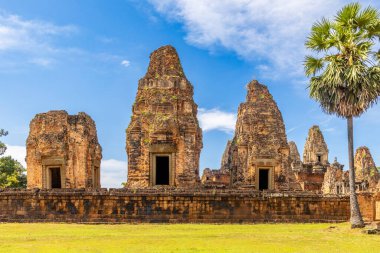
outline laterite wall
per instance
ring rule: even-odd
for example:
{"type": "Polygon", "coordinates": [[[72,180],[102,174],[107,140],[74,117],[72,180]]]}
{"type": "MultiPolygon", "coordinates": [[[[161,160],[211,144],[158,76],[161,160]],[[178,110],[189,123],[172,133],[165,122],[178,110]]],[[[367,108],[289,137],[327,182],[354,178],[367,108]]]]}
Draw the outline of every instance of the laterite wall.
{"type": "Polygon", "coordinates": [[[137,190],[116,189],[95,191],[67,190],[61,190],[31,190],[15,191],[9,190],[0,192],[0,221],[7,222],[97,222],[103,223],[107,222],[111,223],[128,222],[158,222],[163,223],[167,222],[221,223],[283,222],[334,222],[347,221],[349,217],[349,197],[325,196],[308,193],[268,193],[232,190],[173,190],[167,191],[163,189],[137,190]]]}
{"type": "Polygon", "coordinates": [[[358,200],[360,208],[362,214],[364,219],[367,221],[380,221],[380,193],[361,193],[359,194],[358,195],[358,200]]]}

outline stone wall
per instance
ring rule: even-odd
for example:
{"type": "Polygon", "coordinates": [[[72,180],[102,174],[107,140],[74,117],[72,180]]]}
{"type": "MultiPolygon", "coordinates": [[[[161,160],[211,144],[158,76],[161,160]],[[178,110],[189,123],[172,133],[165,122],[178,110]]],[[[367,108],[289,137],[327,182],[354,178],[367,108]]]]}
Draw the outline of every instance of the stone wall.
{"type": "Polygon", "coordinates": [[[376,193],[372,193],[366,192],[368,193],[358,193],[358,200],[362,216],[363,216],[364,220],[369,221],[380,221],[380,192],[376,193]]]}
{"type": "Polygon", "coordinates": [[[98,140],[95,122],[87,114],[82,112],[77,115],[70,115],[65,111],[51,111],[46,113],[37,114],[30,124],[30,130],[26,145],[27,151],[27,180],[28,188],[100,188],[100,165],[102,157],[102,150],[98,140]]]}
{"type": "Polygon", "coordinates": [[[122,189],[93,191],[61,189],[62,190],[18,191],[7,190],[0,193],[0,222],[104,222],[108,223],[129,222],[183,222],[212,223],[241,223],[264,222],[334,222],[347,221],[349,217],[349,197],[327,196],[308,193],[283,192],[279,193],[266,193],[253,191],[233,190],[187,190],[178,188],[173,190],[163,189],[148,189],[144,190],[122,189]]]}

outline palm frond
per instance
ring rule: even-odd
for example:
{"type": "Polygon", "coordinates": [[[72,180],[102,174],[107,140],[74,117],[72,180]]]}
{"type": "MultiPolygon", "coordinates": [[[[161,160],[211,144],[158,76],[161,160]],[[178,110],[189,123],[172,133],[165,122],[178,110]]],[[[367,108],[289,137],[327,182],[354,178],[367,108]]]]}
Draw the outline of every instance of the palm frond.
{"type": "Polygon", "coordinates": [[[311,56],[306,56],[305,59],[304,64],[305,72],[308,77],[313,76],[317,73],[323,69],[324,65],[324,60],[320,58],[316,58],[311,56]]]}
{"type": "Polygon", "coordinates": [[[380,17],[380,13],[377,9],[370,6],[369,6],[366,8],[358,14],[354,21],[354,25],[359,28],[367,28],[374,27],[376,24],[377,26],[376,22],[380,17]]]}
{"type": "Polygon", "coordinates": [[[333,40],[331,30],[333,28],[330,21],[324,18],[322,20],[315,23],[312,27],[312,31],[305,44],[309,49],[319,52],[321,51],[325,51],[331,48],[331,45],[333,40]]]}
{"type": "Polygon", "coordinates": [[[345,27],[350,26],[354,23],[354,21],[358,16],[361,7],[360,3],[355,2],[357,3],[352,3],[345,6],[341,9],[335,17],[335,21],[340,25],[345,27]]]}

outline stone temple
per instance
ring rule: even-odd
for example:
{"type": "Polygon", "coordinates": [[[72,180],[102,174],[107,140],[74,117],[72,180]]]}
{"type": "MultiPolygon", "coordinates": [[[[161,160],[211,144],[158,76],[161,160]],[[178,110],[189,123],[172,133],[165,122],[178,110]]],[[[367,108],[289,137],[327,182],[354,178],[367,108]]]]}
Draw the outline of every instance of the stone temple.
{"type": "Polygon", "coordinates": [[[142,188],[160,185],[164,185],[180,187],[194,187],[200,183],[199,172],[199,159],[202,146],[202,132],[197,121],[197,106],[193,100],[193,87],[184,74],[177,52],[172,46],[164,46],[151,53],[149,66],[146,75],[139,80],[137,93],[130,123],[127,129],[126,148],[128,159],[128,177],[127,188],[142,188]]]}
{"type": "MultiPolygon", "coordinates": [[[[354,159],[355,177],[355,188],[357,192],[373,192],[380,191],[380,174],[373,159],[370,151],[368,147],[364,146],[357,148],[354,159]]],[[[343,171],[343,166],[340,168],[335,168],[333,166],[326,171],[323,187],[323,194],[345,194],[349,193],[349,175],[348,171],[343,171]]]]}
{"type": "Polygon", "coordinates": [[[229,154],[231,177],[231,181],[233,186],[250,187],[257,190],[280,190],[299,189],[299,185],[295,180],[294,174],[290,168],[290,151],[286,135],[284,123],[281,113],[267,87],[254,80],[247,85],[248,93],[245,102],[239,106],[234,138],[231,143],[229,154]]]}
{"type": "Polygon", "coordinates": [[[37,114],[30,124],[30,132],[26,143],[27,149],[27,184],[28,188],[38,188],[42,189],[61,188],[100,188],[100,165],[102,157],[102,149],[98,142],[95,123],[86,113],[80,113],[77,115],[70,115],[65,111],[51,111],[47,113],[37,114]]]}

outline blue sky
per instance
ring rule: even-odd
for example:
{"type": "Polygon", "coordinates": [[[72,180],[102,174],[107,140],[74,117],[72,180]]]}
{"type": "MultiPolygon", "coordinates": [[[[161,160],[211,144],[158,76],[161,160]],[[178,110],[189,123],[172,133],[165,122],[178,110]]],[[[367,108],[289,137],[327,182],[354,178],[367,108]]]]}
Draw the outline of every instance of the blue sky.
{"type": "MultiPolygon", "coordinates": [[[[244,0],[152,0],[148,1],[128,0],[16,0],[0,1],[0,128],[4,128],[11,133],[1,140],[9,145],[8,153],[23,162],[29,123],[35,114],[64,108],[72,115],[84,110],[96,121],[99,140],[103,148],[102,183],[103,187],[118,187],[126,178],[127,171],[125,145],[125,130],[128,126],[138,81],[145,73],[151,52],[160,46],[170,44],[177,48],[185,73],[194,87],[194,99],[200,108],[198,116],[204,133],[200,168],[218,168],[226,142],[232,137],[238,105],[245,100],[245,85],[253,78],[268,86],[283,115],[289,140],[295,140],[301,155],[309,127],[315,124],[320,125],[330,150],[330,162],[336,156],[341,163],[347,164],[346,122],[323,113],[316,102],[308,99],[307,80],[303,74],[302,61],[306,52],[303,44],[313,22],[323,16],[330,17],[348,1],[340,0],[290,0],[286,1],[244,0]]],[[[355,120],[355,146],[368,145],[376,162],[380,165],[380,106],[376,105],[359,119],[355,120]]],[[[380,8],[379,1],[359,1],[364,5],[370,5],[380,8]]]]}

